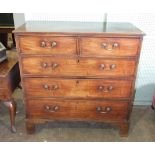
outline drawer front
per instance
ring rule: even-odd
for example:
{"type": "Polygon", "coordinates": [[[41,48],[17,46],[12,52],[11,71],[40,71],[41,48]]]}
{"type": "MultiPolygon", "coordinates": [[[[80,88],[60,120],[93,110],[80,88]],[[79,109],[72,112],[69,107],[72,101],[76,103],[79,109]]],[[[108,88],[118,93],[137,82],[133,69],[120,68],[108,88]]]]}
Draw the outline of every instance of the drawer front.
{"type": "Polygon", "coordinates": [[[56,55],[54,54],[63,55],[75,55],[76,53],[76,39],[72,37],[46,37],[42,36],[38,37],[32,36],[23,36],[25,37],[20,37],[20,48],[21,52],[28,54],[51,54],[56,55]]]}
{"type": "Polygon", "coordinates": [[[138,54],[138,50],[140,42],[140,40],[139,39],[135,39],[117,38],[82,38],[81,41],[81,54],[84,56],[96,56],[94,57],[103,56],[136,56],[138,54]]]}
{"type": "Polygon", "coordinates": [[[70,97],[77,98],[75,97],[82,98],[129,98],[131,95],[131,91],[132,81],[126,80],[112,80],[92,79],[60,79],[42,78],[27,78],[23,79],[26,92],[26,93],[28,97],[70,97]]]}
{"type": "Polygon", "coordinates": [[[81,59],[67,58],[68,59],[62,58],[47,57],[43,56],[45,57],[28,57],[22,58],[23,73],[26,74],[39,75],[44,76],[42,75],[57,76],[90,76],[94,77],[98,76],[102,77],[107,76],[116,77],[120,77],[134,76],[136,65],[136,61],[134,60],[127,60],[117,59],[111,60],[105,59],[79,58],[81,59]]]}
{"type": "Polygon", "coordinates": [[[84,100],[86,101],[78,100],[57,100],[47,99],[43,99],[37,100],[39,99],[35,99],[33,100],[28,100],[27,105],[27,112],[29,117],[34,118],[54,119],[59,119],[66,120],[64,119],[83,120],[105,120],[103,119],[110,120],[117,120],[124,119],[127,117],[128,109],[128,103],[124,102],[118,102],[98,101],[92,101],[84,100]]]}

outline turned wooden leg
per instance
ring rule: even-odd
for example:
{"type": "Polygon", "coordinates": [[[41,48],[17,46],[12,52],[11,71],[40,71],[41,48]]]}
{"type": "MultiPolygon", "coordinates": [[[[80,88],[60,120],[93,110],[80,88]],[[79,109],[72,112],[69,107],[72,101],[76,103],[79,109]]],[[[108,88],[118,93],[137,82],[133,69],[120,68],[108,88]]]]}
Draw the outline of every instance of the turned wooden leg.
{"type": "Polygon", "coordinates": [[[16,133],[15,122],[16,109],[16,105],[14,101],[12,100],[8,101],[6,101],[5,100],[4,105],[8,108],[10,116],[11,127],[11,131],[14,133],[16,133]]]}
{"type": "Polygon", "coordinates": [[[34,134],[35,132],[35,124],[31,122],[27,121],[26,122],[26,129],[28,134],[34,134]]]}
{"type": "Polygon", "coordinates": [[[125,122],[123,122],[119,123],[120,132],[119,133],[121,137],[127,137],[128,136],[129,126],[129,122],[127,121],[125,122]]]}

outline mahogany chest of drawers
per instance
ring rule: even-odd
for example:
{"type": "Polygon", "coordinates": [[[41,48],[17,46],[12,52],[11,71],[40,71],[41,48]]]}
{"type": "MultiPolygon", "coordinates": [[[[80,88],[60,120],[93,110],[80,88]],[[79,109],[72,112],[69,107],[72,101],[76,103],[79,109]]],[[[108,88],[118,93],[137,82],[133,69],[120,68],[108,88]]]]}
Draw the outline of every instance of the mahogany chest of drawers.
{"type": "Polygon", "coordinates": [[[33,133],[35,130],[35,124],[45,122],[50,120],[91,121],[107,122],[117,124],[120,129],[120,135],[123,136],[127,135],[129,126],[129,118],[132,108],[132,103],[134,96],[134,88],[138,63],[142,41],[144,33],[130,23],[98,23],[88,22],[84,23],[80,22],[35,22],[28,22],[14,31],[16,39],[16,43],[19,55],[20,71],[22,82],[26,112],[26,127],[28,133],[33,133]]]}

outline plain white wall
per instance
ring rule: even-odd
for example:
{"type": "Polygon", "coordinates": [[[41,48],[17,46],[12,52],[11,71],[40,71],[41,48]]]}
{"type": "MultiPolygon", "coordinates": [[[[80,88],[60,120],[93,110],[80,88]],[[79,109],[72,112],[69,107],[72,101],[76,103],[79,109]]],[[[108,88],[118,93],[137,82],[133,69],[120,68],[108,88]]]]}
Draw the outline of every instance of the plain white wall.
{"type": "Polygon", "coordinates": [[[24,22],[25,24],[25,17],[24,13],[13,13],[14,22],[15,28],[17,28],[23,24],[24,22]]]}
{"type": "Polygon", "coordinates": [[[106,17],[106,13],[100,14],[60,14],[44,13],[26,13],[25,15],[25,19],[26,21],[31,20],[40,21],[44,20],[42,21],[48,21],[52,20],[57,21],[84,21],[82,22],[87,21],[105,21],[106,17]]]}

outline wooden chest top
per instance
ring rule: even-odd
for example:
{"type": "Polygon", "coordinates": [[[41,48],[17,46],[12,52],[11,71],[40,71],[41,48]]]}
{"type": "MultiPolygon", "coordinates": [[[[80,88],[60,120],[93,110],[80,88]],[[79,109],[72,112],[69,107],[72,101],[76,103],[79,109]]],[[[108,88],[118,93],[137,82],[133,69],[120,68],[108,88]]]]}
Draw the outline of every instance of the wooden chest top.
{"type": "Polygon", "coordinates": [[[113,35],[122,36],[126,35],[131,36],[143,36],[144,34],[143,32],[133,25],[129,23],[120,23],[110,22],[106,23],[102,22],[75,22],[67,21],[69,22],[63,21],[30,21],[13,31],[15,33],[19,33],[23,34],[24,33],[28,34],[37,33],[49,33],[58,34],[56,33],[67,35],[75,35],[73,36],[80,34],[87,35],[91,34],[102,35],[113,35]]]}

